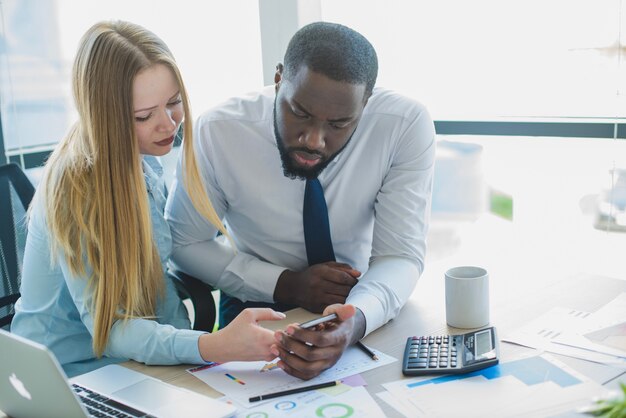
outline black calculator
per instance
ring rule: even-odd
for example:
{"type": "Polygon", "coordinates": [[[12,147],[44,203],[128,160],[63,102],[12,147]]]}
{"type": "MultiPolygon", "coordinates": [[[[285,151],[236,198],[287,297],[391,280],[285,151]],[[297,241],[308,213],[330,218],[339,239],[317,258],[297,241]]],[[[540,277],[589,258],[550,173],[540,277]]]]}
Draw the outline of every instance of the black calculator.
{"type": "Polygon", "coordinates": [[[464,334],[454,335],[442,335],[414,336],[407,339],[403,360],[403,374],[408,376],[438,374],[458,374],[477,370],[497,364],[499,360],[499,345],[495,327],[489,327],[464,334]]]}

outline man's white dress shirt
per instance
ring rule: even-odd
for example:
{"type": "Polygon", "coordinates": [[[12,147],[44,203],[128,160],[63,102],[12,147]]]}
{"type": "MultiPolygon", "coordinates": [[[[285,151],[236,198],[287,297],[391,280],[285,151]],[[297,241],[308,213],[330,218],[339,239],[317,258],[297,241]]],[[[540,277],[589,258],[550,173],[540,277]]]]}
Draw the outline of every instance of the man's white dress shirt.
{"type": "MultiPolygon", "coordinates": [[[[244,301],[273,302],[273,294],[279,275],[286,269],[301,271],[308,267],[304,240],[302,215],[305,181],[284,176],[273,128],[274,87],[270,86],[258,93],[230,100],[201,115],[195,124],[194,143],[200,168],[210,197],[219,216],[224,219],[237,247],[236,253],[222,237],[216,238],[217,230],[195,210],[184,188],[181,176],[182,152],[174,182],[166,207],[166,217],[171,227],[173,242],[172,260],[184,271],[244,301]]],[[[337,261],[349,264],[363,273],[346,300],[364,312],[367,334],[394,318],[411,294],[423,269],[430,208],[435,152],[435,133],[432,119],[422,104],[391,91],[376,88],[366,106],[355,133],[346,147],[319,176],[327,202],[332,240],[337,261]]]]}

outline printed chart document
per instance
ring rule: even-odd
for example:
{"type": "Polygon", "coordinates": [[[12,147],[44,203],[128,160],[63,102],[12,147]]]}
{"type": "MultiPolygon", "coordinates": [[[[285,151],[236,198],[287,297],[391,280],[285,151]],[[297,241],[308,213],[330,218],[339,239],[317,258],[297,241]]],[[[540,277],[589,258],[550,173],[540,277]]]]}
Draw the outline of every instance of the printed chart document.
{"type": "Polygon", "coordinates": [[[387,391],[376,395],[405,416],[418,417],[438,417],[461,416],[465,418],[492,416],[504,417],[519,416],[549,416],[571,411],[589,404],[593,397],[606,394],[606,389],[548,355],[542,355],[499,364],[482,370],[461,375],[452,375],[406,379],[383,384],[387,391]]]}
{"type": "MultiPolygon", "coordinates": [[[[592,347],[593,342],[580,334],[581,330],[591,331],[591,335],[597,335],[592,331],[601,332],[597,327],[607,323],[601,309],[598,314],[586,312],[562,307],[556,307],[520,328],[504,336],[502,340],[508,342],[559,354],[603,364],[623,370],[626,366],[626,352],[625,357],[619,356],[619,351],[605,345],[619,341],[619,335],[614,339],[612,334],[603,339],[600,335],[595,339],[602,339],[605,348],[592,347]]],[[[619,326],[603,331],[609,333],[621,331],[619,326]]]]}
{"type": "MultiPolygon", "coordinates": [[[[555,338],[554,343],[580,348],[594,352],[620,357],[626,359],[626,293],[622,293],[613,300],[592,314],[582,320],[578,329],[574,330],[568,330],[555,338]]],[[[626,360],[623,365],[626,367],[626,360]]]]}
{"type": "Polygon", "coordinates": [[[235,416],[239,418],[272,418],[295,417],[299,418],[342,417],[377,418],[385,416],[377,402],[372,398],[364,387],[352,387],[342,384],[335,387],[307,392],[275,399],[257,406],[248,409],[240,408],[235,416]]]}
{"type": "Polygon", "coordinates": [[[342,379],[359,373],[395,362],[396,359],[377,350],[373,350],[380,360],[376,361],[352,345],[344,353],[336,364],[316,377],[307,381],[289,375],[276,366],[276,361],[268,363],[263,361],[249,362],[242,362],[214,363],[189,369],[188,372],[242,405],[248,408],[258,405],[258,402],[251,403],[247,400],[251,397],[342,379]]]}

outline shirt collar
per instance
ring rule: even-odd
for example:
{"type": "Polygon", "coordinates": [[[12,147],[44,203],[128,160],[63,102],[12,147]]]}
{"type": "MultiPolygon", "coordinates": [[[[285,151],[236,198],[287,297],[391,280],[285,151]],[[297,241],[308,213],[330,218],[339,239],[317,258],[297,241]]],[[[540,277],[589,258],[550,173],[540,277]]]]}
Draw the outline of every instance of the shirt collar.
{"type": "Polygon", "coordinates": [[[159,181],[163,174],[163,168],[161,164],[157,158],[153,156],[143,156],[142,164],[147,188],[150,192],[153,189],[157,188],[159,181]]]}

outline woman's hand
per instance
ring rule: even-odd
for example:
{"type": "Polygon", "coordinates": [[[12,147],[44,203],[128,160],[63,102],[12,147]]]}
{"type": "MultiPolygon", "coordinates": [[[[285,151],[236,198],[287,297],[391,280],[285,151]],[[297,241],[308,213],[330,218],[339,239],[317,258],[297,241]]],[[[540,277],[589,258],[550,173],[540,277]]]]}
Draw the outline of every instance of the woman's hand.
{"type": "Polygon", "coordinates": [[[242,311],[228,326],[214,333],[202,335],[199,340],[200,354],[205,361],[212,361],[222,363],[230,361],[272,361],[275,357],[270,350],[275,341],[273,332],[260,326],[259,321],[280,320],[285,318],[285,314],[273,310],[269,308],[247,308],[242,311]]]}

